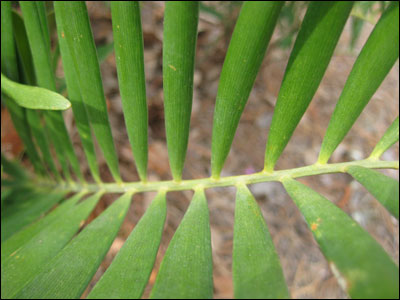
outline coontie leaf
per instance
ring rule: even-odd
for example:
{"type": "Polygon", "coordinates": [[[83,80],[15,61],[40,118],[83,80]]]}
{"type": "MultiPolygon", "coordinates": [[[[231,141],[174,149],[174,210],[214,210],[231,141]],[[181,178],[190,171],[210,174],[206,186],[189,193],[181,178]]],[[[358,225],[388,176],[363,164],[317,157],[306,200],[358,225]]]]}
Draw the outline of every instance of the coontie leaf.
{"type": "Polygon", "coordinates": [[[150,298],[155,299],[167,298],[172,299],[182,298],[191,299],[195,298],[202,299],[208,299],[213,297],[212,262],[211,237],[207,201],[203,190],[200,189],[195,192],[191,203],[172,239],[169,245],[162,262],[154,285],[151,293],[150,298]]]}
{"type": "Polygon", "coordinates": [[[148,142],[147,138],[148,132],[148,116],[146,100],[145,77],[144,68],[143,41],[139,2],[133,1],[112,1],[111,7],[117,69],[120,90],[127,132],[140,178],[145,182],[147,175],[148,147],[148,142]]]}
{"type": "Polygon", "coordinates": [[[333,272],[336,276],[340,285],[353,298],[378,299],[399,298],[399,269],[380,245],[361,227],[345,213],[331,202],[310,188],[292,179],[287,179],[282,182],[285,188],[305,218],[322,252],[326,257],[333,272]]]}
{"type": "Polygon", "coordinates": [[[180,180],[186,155],[188,141],[190,122],[192,103],[194,67],[197,36],[197,29],[199,9],[199,2],[195,1],[183,1],[179,2],[167,1],[165,9],[163,41],[163,76],[164,98],[165,118],[168,152],[171,171],[175,180],[180,180]]]}
{"type": "Polygon", "coordinates": [[[347,169],[348,173],[365,187],[394,217],[399,218],[399,182],[394,179],[384,175],[376,171],[366,168],[358,166],[352,166],[347,169]]]}
{"type": "Polygon", "coordinates": [[[237,190],[235,209],[234,237],[233,246],[233,271],[234,293],[236,299],[275,299],[290,298],[282,271],[279,259],[266,224],[260,209],[252,194],[248,189],[246,185],[238,185],[237,190]]]}
{"type": "Polygon", "coordinates": [[[70,108],[71,104],[66,98],[61,95],[57,93],[43,88],[21,84],[16,82],[12,81],[5,76],[1,72],[1,90],[16,102],[19,106],[30,109],[53,110],[65,110],[70,108]]]}
{"type": "Polygon", "coordinates": [[[246,104],[263,59],[278,18],[279,14],[284,2],[274,1],[245,1],[241,9],[229,46],[221,73],[218,90],[213,121],[211,169],[213,177],[219,177],[223,166],[230,150],[240,118],[246,104]]]}
{"type": "Polygon", "coordinates": [[[397,117],[393,122],[379,141],[373,150],[370,156],[370,158],[377,159],[396,142],[399,141],[399,117],[397,117]]]}

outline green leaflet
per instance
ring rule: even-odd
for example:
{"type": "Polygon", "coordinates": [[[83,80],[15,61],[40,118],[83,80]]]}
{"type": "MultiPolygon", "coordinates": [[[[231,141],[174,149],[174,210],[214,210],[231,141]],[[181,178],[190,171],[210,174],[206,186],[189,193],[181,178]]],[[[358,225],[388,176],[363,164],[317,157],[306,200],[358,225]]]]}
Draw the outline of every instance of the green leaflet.
{"type": "Polygon", "coordinates": [[[341,95],[332,116],[322,144],[318,160],[319,163],[326,164],[333,152],[346,135],[358,117],[386,76],[398,58],[399,54],[399,2],[393,1],[383,14],[368,39],[356,61],[344,87],[341,95]]]}
{"type": "Polygon", "coordinates": [[[171,1],[166,2],[164,20],[163,51],[163,78],[164,98],[165,122],[169,161],[171,170],[174,180],[181,181],[183,167],[187,150],[190,122],[192,103],[194,67],[197,36],[197,29],[199,9],[199,2],[195,1],[187,1],[177,2],[171,1]]]}
{"type": "Polygon", "coordinates": [[[102,261],[118,232],[128,210],[131,202],[132,193],[126,193],[118,199],[99,216],[94,220],[76,237],[61,250],[61,252],[44,266],[43,270],[18,293],[14,298],[23,299],[56,299],[60,298],[67,299],[72,299],[79,298],[84,291],[102,261]]]}
{"type": "Polygon", "coordinates": [[[14,80],[18,80],[18,71],[16,54],[15,49],[15,45],[13,39],[12,15],[11,12],[11,1],[1,1],[1,72],[3,72],[9,77],[14,80]]]}
{"type": "Polygon", "coordinates": [[[246,104],[257,74],[261,64],[281,9],[285,2],[273,1],[249,1],[244,2],[232,36],[221,73],[216,102],[214,115],[212,139],[212,148],[211,165],[213,177],[219,177],[223,166],[228,154],[242,113],[246,104]]]}
{"type": "Polygon", "coordinates": [[[32,56],[38,86],[54,91],[55,91],[55,78],[52,71],[50,55],[50,48],[49,35],[46,18],[43,18],[43,14],[45,14],[43,1],[21,1],[20,4],[26,31],[32,56]]]}
{"type": "MultiPolygon", "coordinates": [[[[46,5],[45,1],[34,1],[37,3],[31,4],[31,5],[34,10],[36,5],[36,9],[35,13],[37,18],[40,23],[41,31],[43,33],[42,38],[44,39],[45,45],[44,44],[45,49],[51,49],[50,34],[49,24],[48,23],[49,19],[47,18],[46,5]]],[[[28,4],[24,4],[25,8],[24,9],[25,13],[27,13],[27,8],[28,4]]],[[[49,74],[50,77],[51,75],[54,79],[55,78],[53,73],[53,75],[49,74]]],[[[50,56],[50,60],[52,61],[51,54],[50,56]]]]}
{"type": "Polygon", "coordinates": [[[142,295],[147,283],[153,267],[161,240],[164,224],[166,217],[166,203],[165,192],[160,192],[153,201],[122,247],[110,266],[88,296],[87,299],[139,299],[142,295]]]}
{"type": "Polygon", "coordinates": [[[393,122],[379,141],[373,150],[370,156],[371,159],[379,159],[379,157],[395,143],[399,141],[399,117],[397,117],[393,122]]]}
{"type": "MultiPolygon", "coordinates": [[[[13,37],[13,30],[11,12],[11,1],[1,1],[1,72],[13,80],[19,80],[17,62],[14,40],[13,37]]],[[[6,106],[9,112],[14,126],[24,144],[26,152],[36,171],[40,174],[44,174],[45,171],[41,163],[41,160],[37,152],[31,136],[25,114],[25,110],[17,105],[13,100],[7,100],[3,102],[6,106]]]]}
{"type": "Polygon", "coordinates": [[[211,237],[207,202],[203,189],[196,190],[191,203],[169,245],[162,262],[154,285],[151,293],[150,298],[155,299],[191,299],[195,298],[202,299],[212,298],[213,294],[212,265],[211,237]]]}
{"type": "Polygon", "coordinates": [[[312,99],[318,87],[327,68],[345,24],[353,5],[353,1],[339,1],[335,2],[325,2],[323,5],[319,2],[310,2],[307,12],[304,19],[289,60],[279,93],[278,99],[275,107],[266,148],[265,161],[265,170],[269,172],[273,170],[277,161],[290,139],[295,129],[300,121],[312,99]]]}
{"type": "MultiPolygon", "coordinates": [[[[50,36],[57,32],[55,12],[53,7],[53,3],[51,2],[46,2],[47,5],[46,10],[46,17],[48,25],[49,35],[50,36]]],[[[61,54],[60,50],[59,39],[53,41],[54,43],[53,49],[51,53],[51,61],[54,75],[56,73],[59,59],[61,54]]],[[[61,90],[60,93],[62,93],[61,90]]]]}
{"type": "Polygon", "coordinates": [[[15,11],[12,11],[12,18],[13,24],[14,36],[16,47],[18,51],[22,69],[23,70],[24,80],[26,84],[34,85],[36,81],[31,52],[29,46],[29,44],[27,36],[23,19],[20,14],[15,11]]]}
{"type": "Polygon", "coordinates": [[[146,101],[145,76],[144,71],[143,42],[139,2],[135,1],[128,2],[124,1],[112,1],[111,5],[114,41],[115,52],[119,84],[123,108],[126,127],[139,175],[142,181],[146,181],[147,173],[148,151],[148,142],[147,138],[148,130],[148,115],[146,101]]]}
{"type": "MultiPolygon", "coordinates": [[[[26,31],[32,55],[35,72],[38,86],[54,91],[56,91],[55,77],[53,72],[51,59],[49,34],[47,26],[47,20],[43,1],[21,1],[20,4],[24,19],[26,31]]],[[[56,151],[57,157],[63,169],[64,174],[68,179],[69,175],[68,163],[66,159],[67,157],[74,171],[79,178],[83,180],[79,162],[76,156],[63,119],[61,112],[46,111],[44,114],[45,120],[48,127],[50,136],[56,151]]]]}
{"type": "Polygon", "coordinates": [[[57,110],[65,110],[69,108],[72,104],[65,98],[59,94],[43,88],[21,84],[16,82],[12,81],[5,76],[1,72],[1,90],[16,102],[19,106],[30,109],[57,110]]]}
{"type": "MultiPolygon", "coordinates": [[[[99,64],[101,65],[114,50],[114,44],[112,41],[111,43],[103,45],[96,46],[96,52],[97,50],[99,64]]],[[[59,93],[63,93],[66,89],[66,85],[65,78],[56,78],[58,85],[58,89],[59,93]]]]}
{"type": "Polygon", "coordinates": [[[363,229],[343,212],[328,200],[308,187],[292,179],[287,179],[282,182],[285,188],[298,207],[300,211],[304,216],[314,236],[320,247],[322,252],[326,257],[334,274],[338,279],[339,284],[345,289],[352,298],[378,299],[395,298],[399,298],[399,272],[398,268],[379,244],[363,229]]]}
{"type": "Polygon", "coordinates": [[[75,195],[64,202],[54,210],[44,217],[26,227],[13,235],[1,245],[1,261],[4,262],[13,252],[21,247],[29,241],[38,233],[50,224],[57,220],[58,218],[62,217],[65,212],[73,206],[84,196],[85,192],[82,192],[75,195]]]}
{"type": "Polygon", "coordinates": [[[64,30],[61,34],[61,38],[65,38],[74,66],[80,89],[80,93],[84,103],[89,120],[106,161],[114,178],[117,182],[121,182],[121,178],[119,172],[118,159],[114,144],[110,125],[107,113],[106,102],[103,89],[97,55],[86,7],[85,2],[81,1],[76,2],[64,1],[56,1],[54,5],[57,20],[61,21],[64,30]]]}
{"type": "Polygon", "coordinates": [[[347,172],[352,176],[366,188],[394,217],[399,218],[399,182],[392,178],[386,176],[376,171],[372,170],[363,167],[355,166],[347,168],[347,172]]]}
{"type": "Polygon", "coordinates": [[[78,80],[70,53],[65,38],[63,35],[63,30],[62,21],[58,13],[56,17],[59,45],[62,58],[64,74],[69,98],[71,102],[75,120],[78,131],[91,173],[96,182],[101,182],[99,171],[91,130],[86,110],[82,98],[78,80]]]}
{"type": "Polygon", "coordinates": [[[234,293],[236,299],[275,299],[290,298],[282,271],[279,259],[275,249],[269,232],[260,209],[253,196],[245,184],[237,185],[233,247],[233,271],[234,293]]]}
{"type": "Polygon", "coordinates": [[[45,227],[23,246],[18,249],[9,256],[1,265],[2,282],[1,281],[2,298],[7,298],[14,297],[29,282],[38,274],[45,269],[46,263],[50,261],[56,254],[60,252],[76,233],[83,222],[94,208],[98,202],[103,193],[99,192],[78,205],[65,211],[58,219],[54,220],[45,227]]]}
{"type": "MultiPolygon", "coordinates": [[[[1,219],[1,242],[5,241],[15,233],[27,225],[39,218],[42,214],[46,212],[51,208],[57,203],[62,200],[65,193],[55,192],[47,190],[43,192],[38,192],[33,195],[23,195],[27,198],[20,203],[15,203],[12,208],[5,207],[5,213],[1,219]]],[[[25,193],[22,190],[21,193],[25,193]]]]}

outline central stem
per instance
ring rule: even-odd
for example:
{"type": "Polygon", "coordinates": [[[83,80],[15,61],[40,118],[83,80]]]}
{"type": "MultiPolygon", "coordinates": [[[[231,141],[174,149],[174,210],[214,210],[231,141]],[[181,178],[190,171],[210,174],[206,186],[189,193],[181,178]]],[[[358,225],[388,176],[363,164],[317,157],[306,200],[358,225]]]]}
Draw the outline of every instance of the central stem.
{"type": "Polygon", "coordinates": [[[128,191],[135,192],[157,191],[161,190],[168,191],[191,190],[197,188],[205,188],[232,186],[239,184],[250,184],[273,181],[280,181],[286,178],[295,178],[322,174],[337,173],[346,173],[347,168],[351,166],[359,166],[371,169],[399,169],[399,161],[385,161],[366,159],[367,160],[330,164],[316,164],[303,167],[285,170],[281,170],[270,172],[262,172],[246,175],[224,177],[216,179],[210,177],[201,179],[185,180],[179,182],[174,181],[141,182],[119,183],[83,184],[75,182],[56,185],[42,182],[37,184],[48,186],[50,185],[55,188],[66,191],[76,192],[86,190],[91,192],[102,191],[109,193],[123,193],[128,191]]]}

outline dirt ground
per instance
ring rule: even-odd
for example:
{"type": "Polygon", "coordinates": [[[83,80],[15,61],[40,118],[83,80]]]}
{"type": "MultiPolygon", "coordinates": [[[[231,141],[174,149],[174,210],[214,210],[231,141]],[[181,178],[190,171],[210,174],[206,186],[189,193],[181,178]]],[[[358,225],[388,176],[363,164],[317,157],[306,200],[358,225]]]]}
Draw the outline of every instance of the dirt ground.
{"type": "MultiPolygon", "coordinates": [[[[346,294],[340,288],[297,208],[279,183],[262,183],[249,186],[262,210],[281,261],[287,284],[293,298],[347,298],[346,294]]],[[[194,80],[194,94],[189,143],[183,178],[188,179],[209,177],[210,169],[212,120],[220,72],[233,28],[240,6],[219,1],[205,4],[215,7],[222,17],[201,10],[194,80]]],[[[279,42],[288,32],[284,25],[277,27],[241,120],[228,158],[222,176],[238,175],[262,170],[266,142],[274,107],[289,56],[291,47],[282,47],[279,42]]],[[[287,169],[311,164],[316,161],[322,140],[332,112],[354,62],[373,27],[366,23],[354,50],[349,50],[350,22],[348,22],[323,80],[306,113],[277,164],[277,169],[287,169]]],[[[162,28],[164,4],[160,2],[142,2],[142,19],[144,35],[144,51],[149,113],[149,176],[151,181],[171,179],[166,146],[163,109],[162,74],[162,28]]],[[[299,179],[325,196],[351,216],[377,240],[398,264],[399,256],[399,224],[362,186],[346,175],[334,174],[299,179]]],[[[362,159],[368,156],[379,139],[398,114],[399,108],[399,66],[398,61],[330,161],[337,162],[362,159]]],[[[210,213],[214,270],[214,298],[233,298],[232,273],[232,256],[235,188],[219,188],[206,190],[210,213]]],[[[101,66],[111,125],[120,161],[120,167],[123,179],[127,181],[134,181],[138,179],[124,123],[114,57],[112,53],[101,66]]],[[[190,202],[192,191],[168,193],[168,213],[162,241],[155,266],[143,298],[148,296],[164,253],[190,202]]],[[[104,272],[154,197],[154,193],[136,194],[126,219],[115,241],[89,287],[87,293],[104,272]]],[[[88,5],[96,43],[100,45],[112,42],[111,19],[108,3],[91,1],[88,5]]],[[[84,171],[89,174],[71,111],[67,111],[64,115],[84,171]]],[[[118,195],[110,195],[99,204],[89,221],[102,212],[118,195]]],[[[384,154],[383,160],[395,160],[399,155],[398,143],[384,154]]],[[[99,154],[102,177],[105,181],[113,181],[103,159],[99,154]]],[[[398,171],[384,171],[398,180],[398,171]]],[[[3,116],[2,112],[2,150],[3,146],[3,116]]]]}

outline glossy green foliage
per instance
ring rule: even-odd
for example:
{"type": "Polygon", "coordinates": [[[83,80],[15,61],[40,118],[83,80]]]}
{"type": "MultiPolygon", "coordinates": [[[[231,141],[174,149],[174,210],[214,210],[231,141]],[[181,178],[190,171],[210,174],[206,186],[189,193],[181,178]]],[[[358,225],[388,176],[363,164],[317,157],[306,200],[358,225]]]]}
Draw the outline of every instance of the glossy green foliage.
{"type": "Polygon", "coordinates": [[[1,90],[16,102],[19,106],[30,109],[57,110],[65,110],[69,108],[72,104],[65,98],[59,94],[46,89],[34,86],[30,86],[18,83],[13,81],[9,79],[1,73],[1,90]]]}
{"type": "Polygon", "coordinates": [[[235,211],[235,219],[233,245],[233,273],[234,293],[236,299],[275,299],[290,298],[277,254],[269,232],[261,211],[252,194],[245,185],[239,185],[237,188],[235,211]]]}
{"type": "MultiPolygon", "coordinates": [[[[281,11],[284,2],[244,2],[224,62],[217,94],[211,152],[211,177],[182,180],[190,125],[198,21],[200,11],[223,21],[220,14],[208,5],[197,2],[167,2],[165,8],[163,50],[163,83],[168,154],[173,180],[147,182],[148,139],[148,122],[145,84],[143,39],[139,2],[114,2],[110,3],[114,41],[95,47],[85,2],[54,2],[54,12],[50,2],[36,1],[20,2],[22,18],[17,7],[13,13],[10,2],[2,1],[1,38],[2,103],[6,104],[16,129],[38,174],[31,174],[22,154],[13,162],[1,154],[1,298],[84,298],[89,291],[87,298],[142,298],[151,275],[157,275],[149,298],[213,298],[213,269],[209,212],[204,189],[231,186],[237,186],[232,261],[234,294],[236,298],[290,298],[289,292],[272,239],[261,211],[247,185],[266,181],[281,181],[303,215],[340,285],[353,298],[399,298],[398,267],[377,242],[345,213],[316,192],[293,179],[301,177],[332,173],[349,173],[368,190],[398,219],[398,182],[373,170],[385,168],[399,169],[398,161],[379,160],[380,156],[398,140],[398,117],[366,160],[325,164],[336,146],[325,141],[318,164],[276,171],[274,167],[318,88],[354,2],[315,2],[301,4],[308,7],[288,63],[275,108],[268,139],[264,170],[258,173],[218,178],[230,149],[238,124],[277,22],[283,23],[295,14],[281,11]],[[99,65],[114,49],[125,123],[140,181],[122,183],[100,75],[99,65]],[[94,285],[89,283],[105,270],[99,267],[117,234],[130,207],[132,194],[158,190],[156,196],[110,265],[94,285]],[[195,190],[194,196],[168,247],[158,270],[153,270],[167,217],[167,191],[195,190]],[[66,90],[92,178],[86,183],[78,168],[86,162],[77,160],[61,113],[47,109],[59,105],[50,95],[57,97],[55,81],[61,94],[66,90]],[[100,171],[101,162],[97,160],[92,130],[116,182],[101,182],[100,171]],[[102,195],[108,193],[124,194],[98,216],[96,207],[102,195]],[[12,100],[20,95],[30,107],[44,110],[25,109],[12,100]],[[51,94],[35,96],[26,88],[44,91],[51,94]],[[64,78],[54,77],[59,71],[61,55],[64,78]],[[62,171],[52,158],[54,151],[62,171]],[[58,39],[54,39],[56,26],[58,39]]],[[[398,57],[398,3],[391,3],[377,24],[354,66],[331,121],[325,139],[338,144],[398,57]]],[[[275,46],[283,40],[278,31],[275,46]]],[[[284,7],[293,10],[293,3],[284,7]]]]}
{"type": "MultiPolygon", "coordinates": [[[[13,22],[16,31],[14,35],[20,58],[25,80],[30,85],[39,84],[36,82],[36,72],[33,65],[33,59],[25,25],[23,20],[16,13],[13,22]]],[[[40,22],[34,22],[35,18],[36,18],[34,12],[29,19],[29,26],[35,26],[30,29],[31,42],[33,39],[33,43],[37,43],[36,52],[36,66],[39,67],[39,62],[42,67],[37,70],[37,72],[44,80],[44,76],[47,76],[48,72],[42,70],[47,70],[47,67],[39,60],[45,58],[48,53],[46,46],[44,46],[45,50],[40,46],[43,46],[41,35],[46,35],[46,27],[42,33],[40,22]],[[34,29],[39,29],[38,32],[34,29]],[[44,51],[42,54],[39,52],[44,51]]],[[[70,175],[65,155],[60,145],[56,132],[56,124],[60,124],[61,128],[62,126],[60,118],[56,113],[48,112],[44,113],[47,123],[51,130],[49,132],[53,140],[57,153],[56,153],[63,170],[66,178],[70,179],[70,175]]],[[[32,131],[45,159],[50,160],[49,151],[44,149],[49,149],[49,144],[46,139],[41,136],[39,132],[43,133],[43,128],[41,125],[40,117],[32,111],[27,111],[26,114],[27,120],[32,131]]],[[[40,85],[54,91],[54,86],[41,79],[40,85]]],[[[36,10],[36,4],[28,5],[28,11],[32,11],[36,10]]],[[[50,161],[49,165],[53,168],[54,163],[50,161]]],[[[41,10],[42,11],[44,7],[40,6],[41,10]]],[[[59,178],[61,176],[55,175],[59,178]]]]}
{"type": "Polygon", "coordinates": [[[85,193],[81,192],[64,201],[63,203],[44,217],[24,228],[13,235],[1,245],[1,261],[3,262],[15,251],[32,239],[32,238],[46,227],[64,215],[65,211],[69,210],[73,206],[82,198],[85,193]]]}
{"type": "MultiPolygon", "coordinates": [[[[104,62],[105,62],[108,57],[114,52],[114,44],[112,41],[112,43],[101,45],[96,46],[96,50],[98,55],[98,60],[100,65],[104,62]]],[[[63,94],[66,90],[66,82],[65,78],[57,78],[58,86],[58,91],[63,94]]],[[[57,49],[60,49],[56,52],[61,52],[59,44],[57,44],[57,49]]],[[[53,63],[55,59],[53,55],[53,63]]],[[[71,67],[72,68],[74,68],[73,63],[71,67]]],[[[62,32],[58,32],[59,35],[62,32]]]]}
{"type": "Polygon", "coordinates": [[[11,6],[11,1],[1,1],[1,71],[12,80],[18,80],[18,74],[17,61],[15,49],[15,45],[13,39],[12,15],[11,6]]]}
{"type": "Polygon", "coordinates": [[[167,1],[165,6],[164,21],[163,46],[163,78],[165,121],[168,151],[170,166],[173,177],[177,182],[181,179],[187,148],[192,104],[193,88],[194,65],[197,36],[197,29],[199,9],[199,3],[195,1],[167,1]]]}
{"type": "Polygon", "coordinates": [[[263,59],[270,39],[276,24],[283,2],[275,1],[250,1],[244,2],[232,36],[221,73],[215,107],[212,138],[212,150],[211,165],[213,177],[219,177],[221,171],[228,154],[242,113],[246,104],[263,59]]]}
{"type": "Polygon", "coordinates": [[[147,176],[148,147],[147,144],[148,124],[145,83],[143,48],[143,40],[140,13],[139,2],[135,1],[128,2],[124,1],[111,1],[114,42],[119,85],[123,107],[125,122],[137,168],[141,180],[145,181],[147,176]]]}
{"type": "Polygon", "coordinates": [[[3,279],[1,283],[2,287],[2,297],[8,298],[13,297],[31,280],[44,269],[46,263],[50,260],[66,245],[79,229],[83,222],[89,215],[99,200],[102,193],[98,193],[78,205],[65,208],[57,220],[50,214],[50,222],[45,227],[22,246],[16,250],[1,263],[1,272],[3,279]]]}
{"type": "Polygon", "coordinates": [[[1,226],[1,240],[2,242],[6,240],[25,226],[36,220],[44,213],[50,209],[53,205],[62,200],[65,193],[61,193],[53,192],[48,189],[37,191],[31,191],[27,193],[23,190],[19,191],[18,199],[9,199],[13,201],[7,205],[7,203],[2,211],[1,226]]]}
{"type": "Polygon", "coordinates": [[[377,159],[387,150],[395,143],[399,141],[399,117],[397,117],[393,122],[379,141],[373,150],[370,156],[370,158],[375,159],[377,159]]]}
{"type": "Polygon", "coordinates": [[[347,169],[347,172],[351,175],[367,189],[394,217],[399,218],[399,182],[396,180],[382,174],[376,171],[361,167],[357,166],[354,166],[347,169]]]}
{"type": "Polygon", "coordinates": [[[161,240],[164,224],[166,217],[166,201],[165,192],[160,192],[153,201],[144,215],[134,229],[113,261],[111,265],[104,274],[88,296],[88,299],[140,299],[151,273],[156,257],[161,240]]]}
{"type": "Polygon", "coordinates": [[[82,98],[79,85],[79,81],[73,63],[65,38],[63,35],[63,31],[62,20],[57,13],[56,17],[59,46],[62,59],[65,78],[69,100],[71,101],[73,111],[76,124],[82,143],[82,144],[93,178],[98,182],[100,181],[100,177],[97,160],[92,137],[91,129],[85,107],[82,98]]]}
{"type": "Polygon", "coordinates": [[[118,164],[118,159],[115,148],[107,112],[107,108],[101,78],[98,60],[86,6],[83,1],[72,2],[68,1],[58,1],[54,3],[54,8],[57,16],[57,20],[61,20],[62,25],[64,30],[61,34],[61,38],[65,38],[68,49],[73,62],[76,76],[78,80],[80,91],[90,123],[107,163],[114,178],[117,182],[121,181],[118,164]]]}
{"type": "MultiPolygon", "coordinates": [[[[50,40],[45,9],[43,1],[21,1],[20,6],[24,19],[26,31],[32,55],[34,69],[38,86],[56,92],[55,76],[53,72],[51,57],[50,40]]],[[[61,112],[46,111],[44,114],[45,119],[53,145],[56,151],[57,157],[63,169],[65,176],[69,177],[68,160],[76,174],[81,180],[83,179],[78,160],[75,153],[68,133],[62,116],[61,112]]]]}
{"type": "Polygon", "coordinates": [[[21,64],[22,70],[23,70],[24,80],[27,84],[34,85],[36,81],[35,76],[33,65],[32,56],[26,32],[25,27],[24,21],[20,14],[15,11],[12,11],[12,16],[14,36],[16,48],[17,48],[21,64]]]}
{"type": "Polygon", "coordinates": [[[346,135],[373,95],[395,63],[399,56],[399,2],[393,1],[383,14],[368,39],[356,61],[348,78],[330,121],[322,144],[318,162],[322,164],[326,163],[333,152],[346,135]]]}
{"type": "Polygon", "coordinates": [[[315,93],[329,64],[335,48],[351,10],[353,5],[353,1],[337,1],[335,2],[325,2],[322,6],[320,2],[311,2],[309,6],[289,59],[276,104],[267,142],[265,160],[265,171],[272,171],[277,161],[284,149],[305,112],[315,93]]]}
{"type": "Polygon", "coordinates": [[[92,222],[76,237],[62,249],[54,259],[44,266],[41,272],[22,289],[14,298],[36,299],[79,298],[85,289],[106,254],[122,223],[130,205],[132,194],[128,193],[122,196],[118,199],[97,218],[92,222]]]}
{"type": "MultiPolygon", "coordinates": [[[[12,214],[14,214],[18,212],[19,207],[24,207],[28,203],[30,199],[34,197],[35,195],[34,191],[30,188],[24,187],[19,190],[15,187],[12,186],[12,181],[8,179],[6,187],[11,191],[5,195],[2,200],[1,219],[2,224],[4,219],[8,214],[9,218],[12,214]]],[[[1,243],[12,235],[6,233],[11,229],[1,226],[1,243]]],[[[2,175],[2,187],[5,180],[2,175]]],[[[13,231],[13,233],[17,232],[20,228],[13,231]]],[[[5,168],[4,172],[8,171],[5,168]]]]}
{"type": "Polygon", "coordinates": [[[150,296],[153,299],[194,299],[192,298],[205,299],[212,298],[213,294],[212,265],[211,236],[209,220],[209,215],[206,198],[203,189],[196,190],[191,203],[171,241],[165,254],[150,296]]]}
{"type": "Polygon", "coordinates": [[[325,198],[308,187],[292,179],[287,179],[282,182],[285,188],[305,218],[313,234],[328,262],[340,285],[353,298],[376,299],[399,298],[399,269],[379,244],[363,229],[345,213],[325,198]]]}
{"type": "MultiPolygon", "coordinates": [[[[3,73],[12,80],[18,80],[19,78],[17,64],[17,60],[13,35],[14,35],[12,23],[11,1],[1,1],[1,72],[3,73]]],[[[46,173],[41,163],[41,160],[32,139],[25,113],[25,109],[17,105],[13,100],[7,99],[3,93],[1,97],[5,99],[4,103],[9,111],[13,124],[23,142],[29,158],[37,172],[41,174],[46,173]]]]}
{"type": "Polygon", "coordinates": [[[45,9],[43,1],[21,1],[20,6],[25,24],[25,27],[32,55],[33,62],[38,86],[54,91],[56,91],[55,77],[53,71],[51,61],[49,34],[45,9]]]}
{"type": "MultiPolygon", "coordinates": [[[[31,85],[35,85],[36,83],[35,75],[33,66],[32,55],[30,50],[24,22],[21,16],[16,12],[12,12],[14,37],[22,72],[22,82],[31,85]]],[[[50,143],[47,136],[44,131],[44,127],[41,121],[41,116],[39,112],[30,109],[26,110],[26,118],[34,138],[41,152],[43,159],[55,178],[60,181],[61,177],[57,169],[51,154],[49,145],[50,143]]]]}

